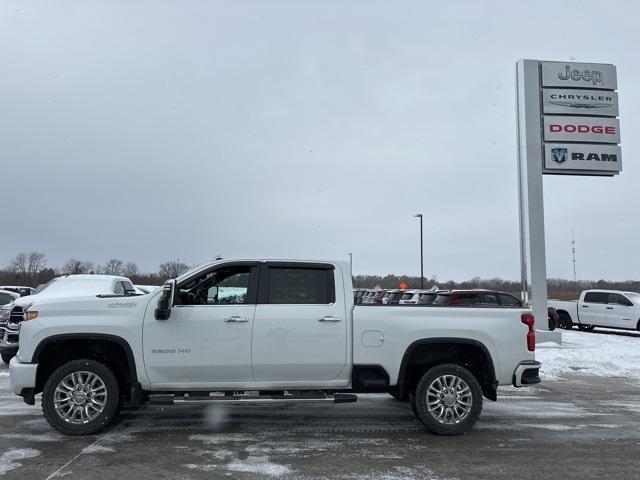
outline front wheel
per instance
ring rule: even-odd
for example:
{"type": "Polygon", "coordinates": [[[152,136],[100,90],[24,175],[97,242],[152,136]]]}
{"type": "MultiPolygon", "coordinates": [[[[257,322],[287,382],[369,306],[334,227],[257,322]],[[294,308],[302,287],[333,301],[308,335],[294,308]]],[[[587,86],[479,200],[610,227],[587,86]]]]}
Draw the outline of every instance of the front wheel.
{"type": "Polygon", "coordinates": [[[573,329],[573,323],[571,318],[569,314],[563,312],[559,312],[561,313],[558,313],[560,321],[560,327],[564,329],[569,330],[573,329]]]}
{"type": "Polygon", "coordinates": [[[98,432],[110,423],[116,414],[120,402],[118,382],[112,371],[104,364],[91,360],[86,359],[71,361],[61,366],[54,371],[45,384],[42,396],[42,407],[45,418],[54,429],[66,435],[88,435],[98,432]]]}
{"type": "Polygon", "coordinates": [[[463,367],[455,364],[444,364],[429,369],[422,377],[417,386],[412,404],[419,420],[432,432],[441,435],[459,435],[468,433],[479,418],[482,408],[483,399],[480,385],[472,373],[463,367]]]}
{"type": "Polygon", "coordinates": [[[2,361],[7,364],[9,364],[11,360],[15,355],[16,354],[1,354],[2,361]]]}

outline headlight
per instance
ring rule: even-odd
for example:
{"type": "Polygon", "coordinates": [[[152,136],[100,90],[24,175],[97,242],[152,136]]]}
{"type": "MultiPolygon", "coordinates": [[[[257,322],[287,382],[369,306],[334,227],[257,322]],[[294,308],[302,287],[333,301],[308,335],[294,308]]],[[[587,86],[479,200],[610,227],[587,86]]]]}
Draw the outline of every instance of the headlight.
{"type": "Polygon", "coordinates": [[[38,311],[26,311],[25,314],[25,320],[32,320],[37,318],[38,316],[38,311]]]}
{"type": "Polygon", "coordinates": [[[10,317],[11,313],[11,309],[9,308],[2,308],[0,311],[0,320],[5,321],[7,321],[10,317]]]}

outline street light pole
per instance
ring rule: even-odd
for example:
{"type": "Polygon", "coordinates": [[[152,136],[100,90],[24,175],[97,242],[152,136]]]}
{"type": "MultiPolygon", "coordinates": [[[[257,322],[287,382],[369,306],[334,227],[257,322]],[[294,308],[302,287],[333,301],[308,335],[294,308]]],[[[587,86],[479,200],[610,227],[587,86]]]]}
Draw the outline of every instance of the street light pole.
{"type": "Polygon", "coordinates": [[[420,277],[421,283],[421,289],[424,289],[424,271],[423,248],[423,215],[421,214],[415,214],[414,217],[419,217],[420,221],[420,265],[421,279],[420,277]]]}

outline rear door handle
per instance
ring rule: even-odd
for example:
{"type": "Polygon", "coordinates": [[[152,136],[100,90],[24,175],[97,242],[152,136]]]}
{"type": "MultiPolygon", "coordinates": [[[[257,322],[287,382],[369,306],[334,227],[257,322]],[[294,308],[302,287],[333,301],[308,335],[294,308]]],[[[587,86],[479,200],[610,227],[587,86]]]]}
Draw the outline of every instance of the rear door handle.
{"type": "Polygon", "coordinates": [[[326,316],[318,318],[318,321],[323,322],[338,322],[342,321],[342,318],[341,317],[331,316],[326,316]]]}
{"type": "Polygon", "coordinates": [[[229,323],[245,323],[249,321],[249,319],[245,317],[237,316],[232,316],[224,319],[224,322],[229,323]]]}
{"type": "Polygon", "coordinates": [[[587,305],[583,305],[582,308],[589,308],[589,306],[587,305]]]}
{"type": "Polygon", "coordinates": [[[613,310],[614,307],[606,307],[606,309],[611,310],[613,310]]]}

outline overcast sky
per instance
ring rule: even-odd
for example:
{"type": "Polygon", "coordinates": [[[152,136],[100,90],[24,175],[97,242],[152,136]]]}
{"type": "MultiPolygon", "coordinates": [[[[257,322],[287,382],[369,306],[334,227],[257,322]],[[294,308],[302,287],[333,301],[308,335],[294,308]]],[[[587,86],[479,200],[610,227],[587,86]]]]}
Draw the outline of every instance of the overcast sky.
{"type": "Polygon", "coordinates": [[[70,256],[101,263],[113,257],[136,261],[142,270],[155,271],[159,263],[177,257],[190,264],[206,262],[218,254],[228,257],[346,258],[353,251],[355,273],[419,273],[419,228],[416,212],[424,213],[425,276],[459,280],[477,276],[519,279],[519,253],[514,89],[514,63],[520,58],[613,63],[618,65],[623,171],[617,178],[545,177],[545,202],[548,277],[571,278],[571,227],[575,227],[578,279],[639,279],[638,232],[640,125],[638,26],[640,8],[630,1],[442,2],[296,1],[283,2],[112,2],[0,2],[0,139],[2,226],[0,230],[0,266],[20,251],[46,252],[50,266],[61,266],[70,256]]]}

